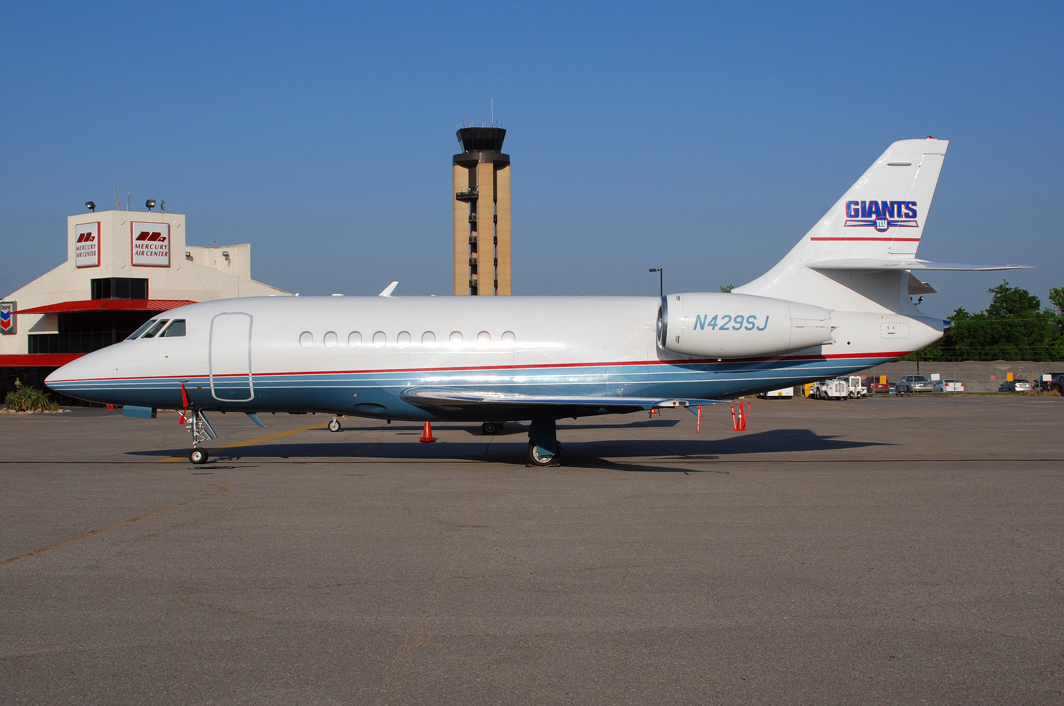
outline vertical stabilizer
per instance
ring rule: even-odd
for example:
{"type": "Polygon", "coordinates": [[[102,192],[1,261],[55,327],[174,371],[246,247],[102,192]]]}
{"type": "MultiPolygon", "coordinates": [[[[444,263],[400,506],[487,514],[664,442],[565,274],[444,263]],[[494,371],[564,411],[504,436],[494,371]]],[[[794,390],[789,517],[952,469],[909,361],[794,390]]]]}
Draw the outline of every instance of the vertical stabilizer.
{"type": "MultiPolygon", "coordinates": [[[[885,260],[914,257],[918,249],[949,141],[926,138],[894,142],[784,258],[765,275],[735,290],[740,293],[784,298],[821,306],[840,305],[858,310],[897,309],[896,303],[907,304],[907,291],[899,285],[896,297],[893,284],[886,286],[892,293],[884,299],[884,276],[875,277],[874,291],[861,292],[865,288],[857,278],[849,277],[845,286],[854,292],[839,292],[841,277],[822,274],[805,266],[812,262],[855,260],[885,260]],[[874,304],[860,299],[873,299],[874,304]]],[[[887,279],[907,282],[907,278],[884,273],[887,279]]]]}

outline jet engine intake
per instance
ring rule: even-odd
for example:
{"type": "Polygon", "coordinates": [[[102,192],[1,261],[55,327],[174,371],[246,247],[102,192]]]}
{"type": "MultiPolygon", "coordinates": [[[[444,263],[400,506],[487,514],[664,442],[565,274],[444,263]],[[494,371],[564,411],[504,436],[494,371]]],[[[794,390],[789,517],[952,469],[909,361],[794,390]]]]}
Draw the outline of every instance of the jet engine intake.
{"type": "Polygon", "coordinates": [[[752,295],[724,293],[681,293],[663,296],[657,326],[659,346],[671,352],[698,357],[731,358],[772,355],[831,343],[831,311],[819,307],[788,301],[752,295]]]}

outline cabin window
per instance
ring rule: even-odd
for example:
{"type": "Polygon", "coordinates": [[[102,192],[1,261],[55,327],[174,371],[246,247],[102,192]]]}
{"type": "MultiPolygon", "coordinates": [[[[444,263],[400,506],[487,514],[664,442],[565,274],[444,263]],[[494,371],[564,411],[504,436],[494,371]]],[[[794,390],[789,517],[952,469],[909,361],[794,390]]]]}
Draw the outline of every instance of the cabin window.
{"type": "Polygon", "coordinates": [[[184,337],[186,334],[186,320],[182,319],[176,319],[162,332],[162,337],[184,337]]]}
{"type": "Polygon", "coordinates": [[[427,331],[423,333],[421,340],[423,345],[429,345],[434,344],[436,340],[434,332],[430,331],[427,331]]]}
{"type": "Polygon", "coordinates": [[[349,334],[348,339],[348,345],[351,347],[360,347],[362,344],[362,337],[361,333],[357,331],[354,331],[349,334]]]}
{"type": "Polygon", "coordinates": [[[385,333],[381,331],[376,331],[373,336],[373,345],[378,348],[385,346],[387,341],[387,337],[385,333]]]}
{"type": "Polygon", "coordinates": [[[505,331],[502,335],[502,341],[505,343],[515,343],[516,339],[514,332],[510,331],[505,331]]]}
{"type": "Polygon", "coordinates": [[[459,343],[463,342],[463,334],[459,331],[455,331],[450,334],[449,341],[452,343],[459,343]]]}
{"type": "Polygon", "coordinates": [[[336,333],[332,331],[327,331],[323,338],[323,343],[326,348],[332,348],[336,346],[338,342],[338,337],[336,333]]]}
{"type": "Polygon", "coordinates": [[[146,339],[155,337],[168,321],[167,319],[159,320],[152,326],[143,334],[142,338],[146,339]]]}
{"type": "Polygon", "coordinates": [[[301,347],[305,348],[309,348],[313,343],[313,335],[310,331],[305,331],[300,334],[299,339],[299,343],[301,347]]]}
{"type": "Polygon", "coordinates": [[[490,333],[486,331],[482,331],[477,334],[477,339],[478,343],[490,343],[491,339],[490,333]]]}
{"type": "Polygon", "coordinates": [[[405,347],[410,345],[411,341],[411,336],[409,332],[403,331],[398,334],[397,338],[397,342],[400,347],[405,347]]]}
{"type": "Polygon", "coordinates": [[[133,332],[126,340],[133,340],[137,338],[156,323],[159,320],[155,319],[150,319],[133,332]]]}

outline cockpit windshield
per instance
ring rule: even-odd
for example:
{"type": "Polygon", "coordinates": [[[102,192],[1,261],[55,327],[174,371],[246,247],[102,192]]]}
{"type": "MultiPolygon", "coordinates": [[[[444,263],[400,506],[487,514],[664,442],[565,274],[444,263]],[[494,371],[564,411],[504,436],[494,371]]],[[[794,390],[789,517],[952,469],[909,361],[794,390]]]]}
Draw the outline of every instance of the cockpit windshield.
{"type": "Polygon", "coordinates": [[[141,335],[158,321],[157,319],[150,319],[142,325],[125,340],[133,340],[137,338],[141,335]]]}
{"type": "Polygon", "coordinates": [[[175,319],[162,333],[161,337],[181,337],[185,336],[186,330],[186,321],[183,319],[175,319]]]}
{"type": "Polygon", "coordinates": [[[153,338],[165,325],[170,320],[166,319],[159,320],[145,332],[141,337],[142,339],[153,338]]]}

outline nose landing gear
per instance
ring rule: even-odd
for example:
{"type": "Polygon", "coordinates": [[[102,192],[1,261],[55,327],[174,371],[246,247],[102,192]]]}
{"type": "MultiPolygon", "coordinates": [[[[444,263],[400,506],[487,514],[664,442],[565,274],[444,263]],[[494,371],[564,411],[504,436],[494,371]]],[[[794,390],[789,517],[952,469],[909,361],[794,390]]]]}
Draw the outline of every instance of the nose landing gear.
{"type": "Polygon", "coordinates": [[[332,420],[328,424],[328,428],[330,432],[339,432],[341,429],[341,424],[338,418],[335,415],[332,420]]]}
{"type": "Polygon", "coordinates": [[[186,417],[185,427],[191,433],[193,441],[193,447],[188,456],[191,463],[198,465],[206,463],[209,457],[209,452],[205,449],[198,448],[200,444],[212,439],[216,439],[217,435],[201,410],[196,410],[186,417]]]}

